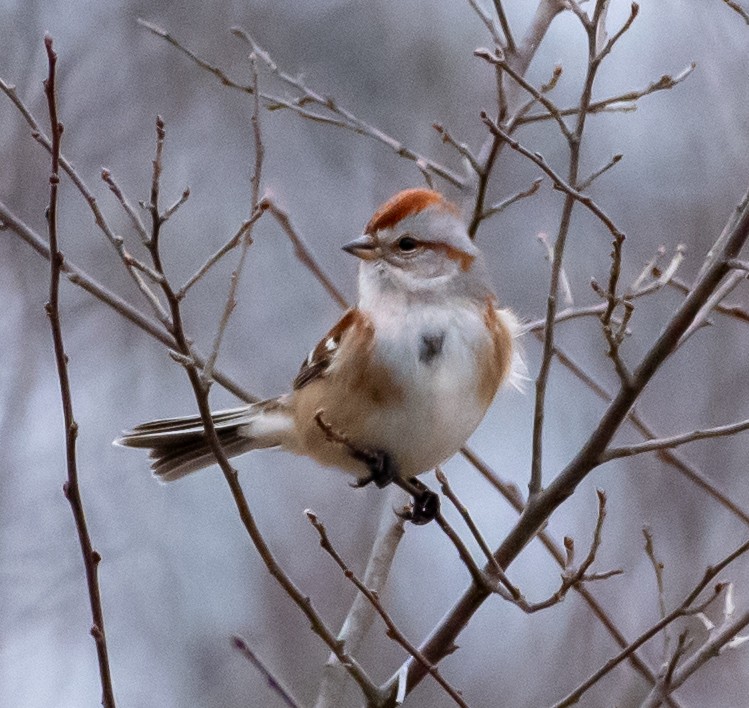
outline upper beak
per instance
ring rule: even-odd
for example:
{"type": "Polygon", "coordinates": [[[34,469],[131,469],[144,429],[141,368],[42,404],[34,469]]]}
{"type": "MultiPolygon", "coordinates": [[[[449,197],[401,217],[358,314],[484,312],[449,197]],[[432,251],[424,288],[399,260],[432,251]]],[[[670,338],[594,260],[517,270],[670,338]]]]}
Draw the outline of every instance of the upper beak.
{"type": "Polygon", "coordinates": [[[364,260],[373,260],[377,258],[379,254],[378,244],[370,234],[365,234],[347,244],[342,247],[343,250],[355,256],[364,260]]]}

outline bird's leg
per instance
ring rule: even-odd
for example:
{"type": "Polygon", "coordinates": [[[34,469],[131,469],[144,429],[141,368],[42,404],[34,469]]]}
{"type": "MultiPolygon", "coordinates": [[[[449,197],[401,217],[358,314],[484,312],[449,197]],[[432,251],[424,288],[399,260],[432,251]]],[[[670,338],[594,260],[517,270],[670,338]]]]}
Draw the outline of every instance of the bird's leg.
{"type": "Polygon", "coordinates": [[[398,479],[398,471],[396,466],[389,454],[381,450],[372,451],[349,448],[351,456],[355,459],[364,463],[369,471],[369,475],[358,480],[350,485],[357,488],[363,487],[372,482],[379,488],[383,488],[398,479]]]}
{"type": "Polygon", "coordinates": [[[438,494],[432,491],[422,482],[416,478],[413,477],[407,480],[401,478],[394,480],[397,485],[412,495],[413,499],[411,509],[401,514],[402,518],[408,520],[417,525],[424,525],[435,519],[438,515],[440,511],[440,500],[438,494]]]}
{"type": "Polygon", "coordinates": [[[440,497],[416,478],[405,479],[400,476],[397,466],[390,455],[382,450],[374,450],[360,449],[353,445],[344,434],[334,430],[322,417],[324,411],[320,410],[315,413],[315,420],[328,441],[346,446],[351,457],[363,463],[369,471],[369,475],[350,484],[357,489],[374,482],[379,489],[394,483],[413,497],[411,509],[400,515],[404,518],[417,525],[427,524],[438,516],[440,509],[440,497]]]}

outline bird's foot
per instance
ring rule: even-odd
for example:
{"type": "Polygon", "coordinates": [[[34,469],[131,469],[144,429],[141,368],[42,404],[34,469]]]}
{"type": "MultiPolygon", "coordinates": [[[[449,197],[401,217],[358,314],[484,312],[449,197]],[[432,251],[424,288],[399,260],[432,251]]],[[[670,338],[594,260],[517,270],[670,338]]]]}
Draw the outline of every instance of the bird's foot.
{"type": "Polygon", "coordinates": [[[369,471],[369,475],[351,483],[351,486],[357,488],[363,487],[373,482],[379,488],[384,488],[398,478],[398,472],[397,467],[388,453],[381,450],[372,451],[356,450],[352,450],[351,454],[356,459],[364,463],[369,471]]]}
{"type": "Polygon", "coordinates": [[[440,511],[440,500],[438,495],[416,478],[412,478],[399,485],[413,496],[411,507],[399,514],[403,518],[417,525],[423,525],[429,523],[437,517],[440,511]]]}

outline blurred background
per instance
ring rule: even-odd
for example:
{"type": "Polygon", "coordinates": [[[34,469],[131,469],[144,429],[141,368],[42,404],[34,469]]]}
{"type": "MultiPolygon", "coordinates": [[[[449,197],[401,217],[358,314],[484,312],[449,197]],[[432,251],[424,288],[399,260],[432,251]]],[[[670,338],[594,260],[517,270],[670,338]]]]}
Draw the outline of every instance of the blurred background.
{"type": "MultiPolygon", "coordinates": [[[[111,224],[137,252],[137,236],[98,174],[107,166],[133,202],[148,196],[156,114],[167,122],[162,200],[170,204],[188,184],[193,194],[163,234],[167,268],[176,284],[188,277],[248,217],[252,153],[249,98],[224,86],[136,23],[138,16],[154,22],[243,83],[251,81],[246,46],[228,32],[231,25],[243,25],[285,70],[415,150],[461,172],[460,160],[430,127],[436,120],[477,152],[486,135],[478,113],[495,105],[492,71],[472,51],[491,42],[468,3],[427,0],[375,3],[352,0],[174,2],[1,0],[0,73],[45,125],[43,32],[51,32],[59,55],[59,111],[65,125],[63,152],[86,180],[111,224]]],[[[115,692],[121,706],[280,706],[279,698],[228,641],[239,633],[305,705],[313,704],[327,650],[270,576],[248,541],[217,467],[166,487],[152,480],[144,454],[110,446],[121,430],[148,419],[191,413],[196,408],[185,374],[158,344],[80,289],[63,282],[63,320],[77,420],[80,480],[93,543],[103,556],[100,575],[115,692]]],[[[697,62],[695,73],[673,90],[644,97],[635,111],[590,117],[582,162],[585,175],[621,152],[625,158],[590,190],[627,235],[623,281],[630,283],[659,246],[688,248],[679,275],[690,282],[749,181],[748,28],[719,0],[643,1],[639,18],[602,67],[594,99],[637,89],[697,62]]],[[[48,289],[48,263],[7,230],[0,238],[0,706],[73,708],[98,704],[100,692],[81,557],[70,510],[60,490],[65,477],[62,417],[49,328],[43,309],[48,289]]],[[[650,525],[664,569],[666,605],[674,607],[710,565],[747,538],[747,526],[654,456],[641,456],[595,470],[553,518],[548,530],[587,547],[595,520],[595,487],[608,491],[609,513],[596,569],[622,568],[625,574],[590,588],[630,640],[659,618],[655,580],[643,549],[642,526],[650,525]]],[[[401,188],[424,184],[417,167],[370,139],[278,111],[261,115],[266,155],[264,182],[346,296],[355,297],[355,263],[339,247],[358,233],[379,203],[401,188]]],[[[362,573],[386,498],[379,489],[351,490],[344,477],[283,453],[259,452],[238,461],[243,486],[262,530],[281,563],[336,631],[355,593],[322,550],[302,511],[313,507],[353,570],[362,573]]],[[[556,701],[617,651],[612,640],[573,592],[564,603],[532,617],[497,599],[488,600],[460,638],[460,649],[442,663],[444,674],[474,706],[542,706],[556,701]]],[[[281,230],[267,217],[258,225],[218,366],[260,397],[285,391],[305,355],[340,314],[337,306],[298,261],[281,230]]],[[[658,373],[638,407],[660,436],[749,418],[748,324],[717,315],[658,373]]],[[[561,200],[545,180],[539,193],[484,223],[479,233],[501,301],[529,321],[542,316],[548,285],[548,266],[538,233],[556,234],[561,200]]],[[[406,635],[419,644],[468,584],[467,572],[435,524],[407,529],[383,600],[406,635]]],[[[43,235],[49,162],[11,102],[0,96],[0,199],[43,235]]],[[[525,488],[529,474],[533,383],[526,393],[503,391],[470,443],[501,476],[525,488]]],[[[557,364],[549,388],[543,472],[549,480],[568,462],[599,418],[604,404],[557,364]]],[[[61,188],[61,241],[65,255],[145,312],[147,308],[68,179],[61,188]]],[[[553,99],[561,106],[575,105],[587,49],[578,20],[566,13],[555,20],[527,75],[536,86],[548,80],[556,63],[565,69],[553,99]]],[[[599,223],[577,209],[565,264],[577,305],[597,302],[588,281],[608,277],[610,239],[599,223]]],[[[749,692],[749,665],[745,648],[715,659],[677,693],[684,705],[740,707],[749,692]]],[[[693,443],[684,454],[740,506],[749,508],[747,437],[693,443]]],[[[517,516],[461,458],[444,469],[493,546],[509,531],[517,516]]],[[[208,350],[237,255],[231,255],[193,290],[185,304],[188,327],[201,349],[208,350]]],[[[558,327],[559,342],[611,391],[616,383],[597,320],[579,320],[558,327]]],[[[623,356],[635,364],[682,297],[670,289],[638,303],[623,356]]],[[[541,600],[558,586],[559,570],[534,541],[509,573],[530,600],[541,600]]],[[[649,687],[625,664],[585,696],[582,706],[638,706],[649,687]]],[[[378,682],[386,680],[405,658],[377,622],[360,659],[378,682]]],[[[532,164],[505,150],[490,186],[490,202],[512,195],[539,175],[532,164]]],[[[519,139],[565,173],[566,146],[551,123],[521,129],[519,139]]],[[[413,706],[449,705],[446,695],[427,678],[408,701],[413,706]]],[[[730,567],[739,607],[749,604],[749,573],[746,559],[730,567]]],[[[516,36],[522,36],[536,3],[505,2],[516,36]]],[[[531,377],[538,373],[539,343],[530,335],[524,343],[531,377]]],[[[630,4],[612,0],[609,27],[621,26],[630,4]]],[[[655,669],[663,657],[659,637],[640,653],[655,669]]],[[[215,386],[213,407],[236,405],[236,398],[215,386]]],[[[261,88],[285,96],[284,88],[261,71],[261,88]]],[[[705,634],[696,620],[687,622],[698,642],[705,634]]],[[[749,306],[746,286],[732,300],[749,306]]],[[[626,425],[618,440],[639,440],[626,425]]],[[[460,197],[448,184],[435,183],[452,198],[460,197]]],[[[361,703],[355,690],[346,705],[361,703]]]]}

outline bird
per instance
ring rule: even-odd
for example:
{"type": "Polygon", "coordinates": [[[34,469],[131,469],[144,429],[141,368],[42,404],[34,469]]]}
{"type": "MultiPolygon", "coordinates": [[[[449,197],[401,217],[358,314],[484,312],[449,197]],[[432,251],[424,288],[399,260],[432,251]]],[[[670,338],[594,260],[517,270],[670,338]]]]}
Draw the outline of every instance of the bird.
{"type": "MultiPolygon", "coordinates": [[[[499,309],[495,293],[490,285],[483,254],[470,238],[458,207],[433,189],[413,188],[398,192],[377,209],[360,236],[341,248],[359,259],[358,300],[325,335],[304,360],[288,394],[210,415],[225,454],[231,458],[257,448],[279,448],[312,458],[323,466],[337,468],[355,476],[352,486],[399,484],[413,495],[412,504],[403,515],[417,525],[429,522],[439,513],[439,498],[416,477],[433,469],[455,454],[479,425],[502,383],[522,376],[522,363],[515,341],[522,327],[510,309],[499,309]]],[[[150,450],[152,472],[162,483],[176,480],[216,462],[199,415],[158,420],[138,425],[113,442],[117,445],[150,450]]]]}

